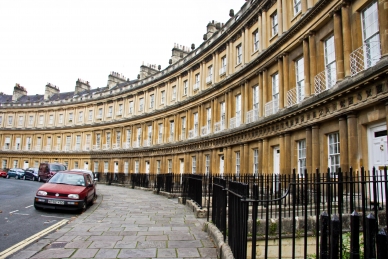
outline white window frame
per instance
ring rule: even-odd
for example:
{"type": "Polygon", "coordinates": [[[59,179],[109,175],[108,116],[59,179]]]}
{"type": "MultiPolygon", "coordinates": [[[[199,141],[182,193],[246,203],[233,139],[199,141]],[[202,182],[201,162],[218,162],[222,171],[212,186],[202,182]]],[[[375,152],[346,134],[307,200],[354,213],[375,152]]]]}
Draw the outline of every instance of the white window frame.
{"type": "Polygon", "coordinates": [[[44,115],[39,115],[39,124],[42,125],[43,125],[44,121],[44,115]]]}
{"type": "Polygon", "coordinates": [[[161,161],[159,160],[155,161],[157,162],[156,171],[157,174],[160,174],[161,172],[161,161]]]}
{"type": "Polygon", "coordinates": [[[365,69],[375,65],[379,61],[381,57],[380,42],[379,18],[378,13],[378,4],[376,0],[367,7],[362,11],[361,16],[363,43],[365,69]]]}
{"type": "Polygon", "coordinates": [[[104,161],[104,174],[107,174],[109,169],[109,162],[108,161],[104,161]]]}
{"type": "Polygon", "coordinates": [[[306,164],[306,141],[304,138],[303,140],[299,140],[297,143],[298,159],[298,174],[300,178],[304,178],[305,174],[306,164]]]}
{"type": "Polygon", "coordinates": [[[147,142],[149,142],[146,144],[151,145],[152,145],[152,125],[148,125],[147,129],[148,133],[147,134],[148,138],[147,142]]]}
{"type": "Polygon", "coordinates": [[[163,142],[163,123],[159,123],[158,126],[158,144],[164,143],[163,142]]]}
{"type": "Polygon", "coordinates": [[[336,67],[335,46],[335,42],[333,34],[332,36],[328,37],[324,42],[324,55],[325,65],[326,89],[329,89],[335,85],[336,81],[336,67]]]}
{"type": "Polygon", "coordinates": [[[176,100],[176,94],[177,94],[176,90],[177,90],[176,86],[173,86],[172,89],[172,100],[176,100]]]}
{"type": "Polygon", "coordinates": [[[272,16],[271,14],[271,25],[272,37],[276,36],[278,33],[278,15],[276,11],[272,16]]]}
{"type": "Polygon", "coordinates": [[[259,31],[258,29],[254,31],[253,34],[253,52],[255,52],[259,50],[259,31]]]}
{"type": "Polygon", "coordinates": [[[192,156],[192,174],[196,174],[196,156],[192,156]]]}
{"type": "Polygon", "coordinates": [[[135,160],[135,166],[134,164],[135,168],[134,167],[135,174],[137,174],[139,173],[139,160],[135,160]]]}
{"type": "Polygon", "coordinates": [[[258,170],[259,163],[258,160],[258,149],[254,149],[253,152],[253,176],[257,177],[259,173],[258,170]]]}
{"type": "Polygon", "coordinates": [[[207,118],[206,119],[207,133],[209,134],[211,130],[211,124],[212,114],[211,107],[210,107],[206,109],[206,114],[207,118]]]}
{"type": "Polygon", "coordinates": [[[335,133],[328,134],[328,163],[330,170],[330,174],[333,178],[334,177],[336,176],[337,170],[340,166],[340,145],[339,132],[335,132],[335,133]]]}
{"type": "Polygon", "coordinates": [[[150,104],[149,108],[152,109],[154,108],[154,101],[155,97],[154,94],[151,94],[150,97],[150,104]]]}
{"type": "Polygon", "coordinates": [[[113,106],[109,106],[108,109],[107,118],[111,118],[113,115],[113,106]]]}
{"type": "Polygon", "coordinates": [[[91,121],[92,121],[93,117],[93,110],[89,110],[88,112],[89,112],[88,116],[88,120],[91,121]]]}
{"type": "Polygon", "coordinates": [[[210,173],[210,155],[205,155],[205,175],[209,175],[210,173]]]}
{"type": "Polygon", "coordinates": [[[54,116],[55,115],[51,114],[49,116],[49,125],[52,125],[54,122],[54,116]]]}
{"type": "Polygon", "coordinates": [[[295,16],[301,12],[301,0],[294,0],[293,3],[294,16],[295,16]]]}
{"type": "Polygon", "coordinates": [[[165,104],[165,90],[162,90],[161,93],[161,104],[165,104]]]}
{"type": "Polygon", "coordinates": [[[134,107],[134,103],[135,102],[131,101],[129,103],[129,114],[133,114],[134,107]]]}
{"type": "Polygon", "coordinates": [[[172,172],[172,159],[168,159],[168,172],[167,173],[171,174],[172,172]]]}
{"type": "Polygon", "coordinates": [[[239,177],[240,175],[240,152],[236,152],[236,176],[239,177]]]}
{"type": "Polygon", "coordinates": [[[83,122],[83,116],[84,118],[83,114],[83,111],[79,111],[79,115],[78,122],[83,122]]]}
{"type": "Polygon", "coordinates": [[[18,124],[19,126],[23,126],[23,120],[24,122],[23,118],[25,118],[23,116],[19,116],[18,124]]]}
{"type": "MultiPolygon", "coordinates": [[[[33,125],[34,117],[35,116],[30,115],[29,118],[29,123],[27,124],[32,125],[33,125]]],[[[60,114],[59,117],[59,123],[63,123],[63,114],[60,114]]]]}
{"type": "Polygon", "coordinates": [[[296,82],[296,93],[297,103],[303,101],[304,97],[305,88],[304,85],[304,81],[305,77],[304,72],[304,58],[302,57],[295,61],[296,82]]]}
{"type": "Polygon", "coordinates": [[[139,98],[139,112],[143,112],[144,110],[144,98],[139,98]]]}
{"type": "Polygon", "coordinates": [[[73,114],[71,111],[69,114],[69,122],[73,122],[73,114]]]}
{"type": "Polygon", "coordinates": [[[236,65],[238,65],[242,63],[242,44],[240,43],[236,48],[236,65]]]}
{"type": "Polygon", "coordinates": [[[183,96],[187,96],[188,90],[188,80],[185,80],[183,83],[183,96]]]}

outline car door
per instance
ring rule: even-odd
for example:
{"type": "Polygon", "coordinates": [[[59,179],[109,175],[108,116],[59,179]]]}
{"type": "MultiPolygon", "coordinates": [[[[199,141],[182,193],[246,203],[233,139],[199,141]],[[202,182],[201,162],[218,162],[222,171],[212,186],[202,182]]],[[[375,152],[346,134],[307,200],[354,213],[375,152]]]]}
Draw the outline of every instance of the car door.
{"type": "Polygon", "coordinates": [[[87,200],[90,201],[94,198],[94,192],[95,194],[94,186],[91,176],[89,174],[85,174],[86,180],[85,184],[86,182],[87,194],[87,200]],[[89,185],[93,184],[92,185],[92,186],[89,185]]]}

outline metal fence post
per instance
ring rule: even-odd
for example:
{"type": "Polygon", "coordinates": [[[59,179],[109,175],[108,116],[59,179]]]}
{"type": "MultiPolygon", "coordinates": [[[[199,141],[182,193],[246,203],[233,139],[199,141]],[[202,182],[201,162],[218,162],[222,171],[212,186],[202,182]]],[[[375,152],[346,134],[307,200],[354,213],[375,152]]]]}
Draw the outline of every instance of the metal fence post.
{"type": "Polygon", "coordinates": [[[382,229],[378,232],[376,240],[377,246],[377,259],[384,259],[388,258],[388,239],[387,234],[384,229],[382,229]]]}
{"type": "Polygon", "coordinates": [[[329,223],[330,220],[328,215],[327,212],[323,211],[321,215],[321,232],[320,251],[320,259],[329,259],[328,243],[329,223]]]}
{"type": "Polygon", "coordinates": [[[351,232],[350,243],[350,259],[359,259],[360,257],[359,235],[359,219],[360,217],[356,210],[351,214],[350,223],[351,232]]]}
{"type": "Polygon", "coordinates": [[[371,214],[369,214],[366,218],[366,232],[364,248],[365,250],[365,258],[376,258],[376,251],[375,247],[376,235],[376,218],[371,214]]]}
{"type": "Polygon", "coordinates": [[[337,215],[335,213],[332,217],[331,222],[331,226],[330,245],[330,258],[333,259],[339,259],[339,253],[340,235],[342,231],[341,230],[340,221],[337,215]]]}

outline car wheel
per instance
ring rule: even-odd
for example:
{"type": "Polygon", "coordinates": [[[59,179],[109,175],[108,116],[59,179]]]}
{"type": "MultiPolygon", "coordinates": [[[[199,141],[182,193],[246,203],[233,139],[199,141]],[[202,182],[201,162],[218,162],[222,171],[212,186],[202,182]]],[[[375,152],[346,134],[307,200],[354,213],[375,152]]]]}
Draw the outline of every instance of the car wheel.
{"type": "Polygon", "coordinates": [[[31,180],[34,181],[35,181],[35,176],[33,176],[31,180]]]}
{"type": "Polygon", "coordinates": [[[34,202],[34,208],[37,210],[42,210],[42,208],[38,207],[34,202]]]}
{"type": "Polygon", "coordinates": [[[41,182],[41,179],[39,175],[38,180],[38,182],[41,182]]]}
{"type": "Polygon", "coordinates": [[[15,178],[16,179],[20,179],[20,177],[16,175],[15,178]]]}
{"type": "Polygon", "coordinates": [[[10,178],[8,174],[6,177],[8,180],[10,178]]]}
{"type": "Polygon", "coordinates": [[[23,180],[26,180],[26,176],[23,176],[23,180]]]}
{"type": "Polygon", "coordinates": [[[89,205],[93,205],[95,202],[96,198],[96,194],[94,193],[93,197],[89,203],[89,205]]]}

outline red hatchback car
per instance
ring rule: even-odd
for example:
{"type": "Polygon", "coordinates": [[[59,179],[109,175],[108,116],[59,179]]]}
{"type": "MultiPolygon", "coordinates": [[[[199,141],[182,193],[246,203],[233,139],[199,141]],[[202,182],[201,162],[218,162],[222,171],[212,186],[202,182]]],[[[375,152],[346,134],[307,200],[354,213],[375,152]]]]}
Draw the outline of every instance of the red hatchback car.
{"type": "Polygon", "coordinates": [[[57,173],[46,183],[39,188],[34,199],[34,205],[35,209],[47,209],[74,210],[81,212],[86,210],[88,204],[92,205],[97,197],[96,191],[96,187],[91,177],[88,173],[69,171],[63,171],[57,173]]]}
{"type": "Polygon", "coordinates": [[[0,177],[6,178],[7,177],[7,173],[8,169],[0,169],[0,177]]]}

